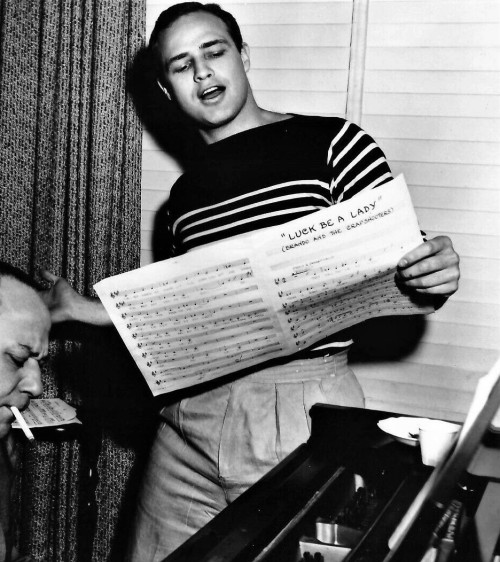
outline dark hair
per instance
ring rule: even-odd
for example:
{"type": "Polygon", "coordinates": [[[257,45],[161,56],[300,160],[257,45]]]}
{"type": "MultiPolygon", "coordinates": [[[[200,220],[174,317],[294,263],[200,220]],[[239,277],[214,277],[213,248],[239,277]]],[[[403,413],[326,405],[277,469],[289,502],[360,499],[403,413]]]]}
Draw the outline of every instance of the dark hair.
{"type": "Polygon", "coordinates": [[[0,282],[3,277],[9,277],[15,279],[23,284],[32,288],[37,291],[41,291],[41,286],[38,285],[30,276],[20,269],[4,261],[0,260],[0,282]]]}
{"type": "Polygon", "coordinates": [[[241,52],[243,45],[242,35],[238,24],[233,15],[222,9],[219,5],[214,3],[204,4],[197,2],[184,2],[173,5],[161,13],[156,22],[150,37],[149,48],[154,52],[157,46],[159,33],[169,27],[178,19],[182,16],[197,12],[204,12],[213,15],[223,21],[226,26],[230,36],[234,42],[239,52],[241,52]]]}

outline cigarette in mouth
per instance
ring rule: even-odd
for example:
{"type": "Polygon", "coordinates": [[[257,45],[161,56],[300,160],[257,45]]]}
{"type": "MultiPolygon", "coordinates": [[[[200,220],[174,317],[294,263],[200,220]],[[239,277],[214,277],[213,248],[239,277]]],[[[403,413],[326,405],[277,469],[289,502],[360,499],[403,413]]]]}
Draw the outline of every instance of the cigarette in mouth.
{"type": "Polygon", "coordinates": [[[13,406],[10,408],[25,435],[29,440],[33,440],[35,439],[33,434],[29,428],[25,420],[21,414],[17,407],[13,406]]]}

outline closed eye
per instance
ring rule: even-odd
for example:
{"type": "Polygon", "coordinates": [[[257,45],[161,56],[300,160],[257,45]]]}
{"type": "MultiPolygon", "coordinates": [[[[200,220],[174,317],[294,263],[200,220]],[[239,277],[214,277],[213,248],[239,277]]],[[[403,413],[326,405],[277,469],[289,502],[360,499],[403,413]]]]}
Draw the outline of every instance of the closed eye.
{"type": "Polygon", "coordinates": [[[191,64],[190,63],[186,63],[182,65],[177,67],[174,67],[173,70],[174,73],[181,73],[186,71],[190,68],[191,64]]]}
{"type": "Polygon", "coordinates": [[[207,55],[208,58],[218,58],[224,55],[225,54],[225,50],[220,50],[218,51],[208,52],[207,55]]]}
{"type": "Polygon", "coordinates": [[[9,354],[9,356],[11,360],[18,368],[22,368],[24,365],[27,359],[28,358],[24,357],[17,356],[13,354],[9,354]]]}

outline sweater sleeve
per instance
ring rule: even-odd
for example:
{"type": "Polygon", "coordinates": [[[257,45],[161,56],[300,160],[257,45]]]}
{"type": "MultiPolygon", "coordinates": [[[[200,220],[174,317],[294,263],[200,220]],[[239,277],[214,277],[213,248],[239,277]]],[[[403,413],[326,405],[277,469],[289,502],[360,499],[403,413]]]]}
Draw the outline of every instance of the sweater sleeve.
{"type": "Polygon", "coordinates": [[[384,154],[373,138],[356,125],[347,121],[330,143],[328,154],[328,164],[332,171],[331,191],[333,203],[337,203],[350,198],[365,189],[371,189],[390,181],[393,177],[384,154]]]}
{"type": "Polygon", "coordinates": [[[157,209],[154,218],[153,230],[151,234],[151,246],[154,262],[161,261],[175,256],[176,254],[175,240],[172,231],[172,223],[168,200],[157,209]]]}

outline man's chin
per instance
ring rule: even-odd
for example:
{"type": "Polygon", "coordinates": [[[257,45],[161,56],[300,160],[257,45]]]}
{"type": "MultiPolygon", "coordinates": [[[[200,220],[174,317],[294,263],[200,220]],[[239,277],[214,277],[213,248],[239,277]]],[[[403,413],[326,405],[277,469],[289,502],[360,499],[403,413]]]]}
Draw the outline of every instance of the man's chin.
{"type": "Polygon", "coordinates": [[[210,131],[216,129],[223,127],[233,122],[239,111],[232,110],[232,111],[217,108],[210,112],[207,112],[197,117],[193,117],[192,121],[194,125],[202,130],[210,131]]]}

